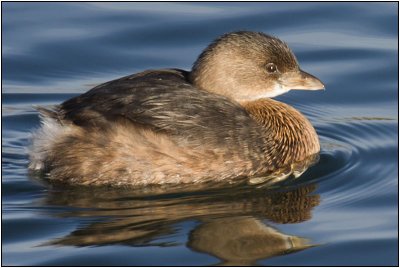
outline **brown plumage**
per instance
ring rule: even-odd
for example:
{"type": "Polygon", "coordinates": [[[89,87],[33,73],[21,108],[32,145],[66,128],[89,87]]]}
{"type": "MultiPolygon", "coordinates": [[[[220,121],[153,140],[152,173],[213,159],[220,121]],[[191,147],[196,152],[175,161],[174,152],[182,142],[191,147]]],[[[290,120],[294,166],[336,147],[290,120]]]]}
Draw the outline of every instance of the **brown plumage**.
{"type": "Polygon", "coordinates": [[[320,149],[317,135],[308,120],[292,107],[268,98],[284,93],[290,89],[318,89],[324,87],[318,79],[300,70],[296,58],[285,43],[276,38],[261,33],[247,32],[235,32],[220,37],[203,52],[195,63],[191,72],[175,69],[151,70],[118,79],[98,86],[51,109],[40,108],[43,126],[35,135],[32,148],[30,169],[42,171],[49,174],[49,179],[73,184],[90,185],[141,185],[175,183],[192,183],[210,181],[231,181],[256,176],[250,182],[257,183],[273,178],[283,178],[293,173],[299,175],[313,162],[320,149]]]}

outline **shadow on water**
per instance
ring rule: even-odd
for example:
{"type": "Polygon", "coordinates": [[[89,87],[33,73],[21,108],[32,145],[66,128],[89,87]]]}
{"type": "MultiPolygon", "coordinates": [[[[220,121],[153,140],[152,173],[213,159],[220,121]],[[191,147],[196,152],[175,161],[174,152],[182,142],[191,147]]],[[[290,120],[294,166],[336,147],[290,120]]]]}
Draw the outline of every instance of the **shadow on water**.
{"type": "Polygon", "coordinates": [[[42,202],[44,206],[63,207],[62,212],[57,212],[55,217],[87,219],[78,228],[67,235],[48,242],[43,245],[55,245],[85,247],[90,246],[122,245],[129,246],[159,246],[164,247],[177,245],[172,236],[177,232],[177,224],[188,220],[199,222],[188,234],[187,246],[194,251],[210,254],[220,259],[222,265],[243,265],[255,264],[257,260],[290,253],[314,246],[306,239],[283,233],[269,224],[299,223],[311,219],[311,210],[320,204],[320,196],[312,192],[318,187],[315,183],[290,189],[271,190],[246,186],[236,186],[207,189],[207,185],[200,186],[194,191],[180,191],[154,188],[137,190],[101,188],[72,187],[65,189],[53,188],[42,202]]]}

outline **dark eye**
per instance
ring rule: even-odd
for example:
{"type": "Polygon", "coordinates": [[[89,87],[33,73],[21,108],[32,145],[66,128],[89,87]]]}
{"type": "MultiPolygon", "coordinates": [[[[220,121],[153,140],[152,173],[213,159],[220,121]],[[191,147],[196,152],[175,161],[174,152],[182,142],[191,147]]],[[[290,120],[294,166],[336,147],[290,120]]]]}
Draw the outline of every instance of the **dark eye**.
{"type": "Polygon", "coordinates": [[[273,63],[268,63],[266,66],[267,72],[270,73],[276,73],[277,71],[277,66],[273,63]]]}

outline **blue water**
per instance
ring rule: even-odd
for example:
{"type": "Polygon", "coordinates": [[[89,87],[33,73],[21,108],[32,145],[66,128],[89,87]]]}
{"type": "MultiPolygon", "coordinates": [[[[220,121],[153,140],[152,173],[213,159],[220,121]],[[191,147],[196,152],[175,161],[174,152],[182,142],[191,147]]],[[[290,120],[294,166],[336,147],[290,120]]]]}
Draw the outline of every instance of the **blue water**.
{"type": "Polygon", "coordinates": [[[220,264],[243,265],[398,265],[398,3],[100,3],[3,3],[2,13],[2,265],[211,265],[220,264]],[[56,104],[86,91],[97,84],[146,69],[169,67],[188,69],[205,46],[220,34],[241,29],[266,32],[285,40],[294,51],[302,68],[321,79],[326,84],[326,90],[313,92],[293,91],[276,98],[302,111],[315,126],[320,138],[322,149],[320,162],[295,181],[270,190],[244,186],[235,186],[212,190],[183,190],[172,193],[166,193],[144,190],[62,188],[47,184],[30,177],[27,171],[28,158],[27,153],[31,131],[39,126],[38,114],[32,106],[56,104]]]}

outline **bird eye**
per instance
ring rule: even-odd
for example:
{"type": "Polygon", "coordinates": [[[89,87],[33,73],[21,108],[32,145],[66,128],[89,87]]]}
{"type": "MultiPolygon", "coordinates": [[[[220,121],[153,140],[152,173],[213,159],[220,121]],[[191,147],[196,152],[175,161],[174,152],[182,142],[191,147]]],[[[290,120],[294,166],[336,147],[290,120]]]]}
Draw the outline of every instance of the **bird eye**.
{"type": "Polygon", "coordinates": [[[266,66],[267,72],[270,73],[276,73],[277,71],[277,66],[273,63],[268,63],[266,66]]]}

